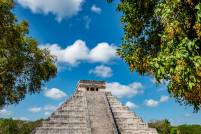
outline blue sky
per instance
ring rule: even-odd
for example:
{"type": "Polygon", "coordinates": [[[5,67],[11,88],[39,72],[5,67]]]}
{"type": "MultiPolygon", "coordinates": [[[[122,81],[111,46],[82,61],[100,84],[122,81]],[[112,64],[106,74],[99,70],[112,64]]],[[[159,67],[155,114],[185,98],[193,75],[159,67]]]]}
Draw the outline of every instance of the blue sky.
{"type": "Polygon", "coordinates": [[[58,72],[55,78],[51,80],[43,86],[43,91],[39,94],[31,95],[27,95],[25,99],[18,104],[6,107],[0,111],[0,117],[10,118],[9,117],[28,120],[36,120],[42,118],[47,118],[58,106],[72,95],[75,90],[77,81],[82,79],[105,80],[107,83],[107,90],[109,90],[118,97],[121,102],[129,106],[139,116],[143,118],[146,122],[155,119],[168,119],[174,124],[181,124],[185,123],[192,124],[201,124],[201,112],[197,113],[193,113],[193,108],[182,106],[176,103],[174,99],[170,97],[166,89],[165,84],[157,85],[152,77],[148,76],[141,76],[135,72],[131,73],[124,61],[116,56],[115,50],[121,43],[121,39],[123,36],[122,24],[120,22],[121,13],[116,11],[117,1],[111,4],[106,3],[106,0],[62,0],[58,1],[52,0],[16,0],[16,6],[13,11],[19,20],[28,20],[30,29],[29,36],[30,36],[38,40],[41,48],[48,48],[53,55],[57,56],[57,60],[58,72]]]}

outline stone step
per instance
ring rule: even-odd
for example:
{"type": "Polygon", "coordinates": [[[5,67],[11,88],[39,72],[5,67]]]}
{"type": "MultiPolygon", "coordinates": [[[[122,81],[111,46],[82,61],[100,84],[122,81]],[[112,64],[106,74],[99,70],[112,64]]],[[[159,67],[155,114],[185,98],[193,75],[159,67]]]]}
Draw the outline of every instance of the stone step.
{"type": "Polygon", "coordinates": [[[131,123],[140,123],[138,124],[143,123],[141,120],[137,119],[129,120],[131,119],[116,119],[117,122],[130,124],[131,123]]]}
{"type": "Polygon", "coordinates": [[[99,128],[94,128],[96,129],[92,129],[91,132],[93,134],[114,134],[113,130],[102,128],[103,129],[99,128]]]}
{"type": "Polygon", "coordinates": [[[56,116],[57,117],[52,116],[48,118],[50,119],[48,120],[57,121],[64,121],[62,120],[71,121],[81,121],[86,119],[86,117],[68,117],[70,116],[66,117],[62,117],[56,116]]]}
{"type": "Polygon", "coordinates": [[[139,125],[134,125],[130,126],[124,125],[119,125],[119,128],[123,130],[126,129],[131,129],[138,130],[147,129],[148,127],[147,126],[139,125]]]}
{"type": "Polygon", "coordinates": [[[77,102],[79,103],[70,104],[66,104],[61,107],[61,108],[68,107],[82,107],[86,105],[84,102],[77,102]]]}
{"type": "Polygon", "coordinates": [[[50,128],[48,127],[39,127],[38,129],[37,127],[35,134],[88,134],[89,132],[90,131],[86,128],[71,128],[67,129],[69,128],[55,127],[50,128]]]}
{"type": "Polygon", "coordinates": [[[77,114],[71,114],[73,115],[67,114],[68,115],[60,114],[55,114],[50,117],[55,118],[73,118],[71,119],[76,118],[84,118],[87,116],[84,114],[81,115],[77,114]]]}
{"type": "Polygon", "coordinates": [[[121,116],[117,115],[116,114],[115,119],[132,119],[130,118],[134,119],[135,117],[131,115],[126,116],[128,115],[124,116],[120,115],[121,116]]]}
{"type": "Polygon", "coordinates": [[[135,117],[133,113],[129,112],[114,112],[113,111],[114,115],[123,116],[130,116],[135,117]]]}
{"type": "Polygon", "coordinates": [[[87,110],[84,108],[80,109],[65,109],[67,110],[61,109],[55,112],[56,113],[75,113],[76,114],[85,112],[87,110]]]}
{"type": "Polygon", "coordinates": [[[77,112],[76,113],[76,114],[72,112],[59,112],[55,113],[51,116],[65,116],[63,117],[69,116],[73,116],[71,117],[78,116],[83,116],[81,117],[86,116],[86,113],[82,112],[83,113],[77,112]]]}
{"type": "Polygon", "coordinates": [[[111,108],[114,110],[128,110],[130,109],[126,106],[122,105],[112,105],[111,103],[111,108]]]}
{"type": "Polygon", "coordinates": [[[77,102],[79,103],[70,104],[66,104],[61,107],[61,108],[68,107],[82,107],[87,104],[84,104],[84,102],[77,102]]]}
{"type": "Polygon", "coordinates": [[[105,93],[101,92],[103,93],[95,92],[91,92],[93,93],[86,93],[86,96],[88,104],[88,108],[89,112],[88,111],[90,123],[91,129],[91,133],[94,134],[114,134],[113,126],[111,120],[109,116],[107,104],[107,102],[106,98],[105,93]]]}
{"type": "Polygon", "coordinates": [[[87,127],[87,125],[85,124],[81,124],[67,123],[57,123],[59,124],[54,123],[54,124],[49,123],[45,123],[41,126],[44,127],[59,127],[72,128],[76,128],[87,127]]]}
{"type": "Polygon", "coordinates": [[[73,111],[71,110],[80,111],[85,110],[85,108],[83,107],[65,107],[60,109],[58,110],[60,111],[73,111]]]}
{"type": "Polygon", "coordinates": [[[79,121],[80,122],[76,121],[73,121],[73,120],[69,122],[69,121],[64,120],[63,122],[50,120],[46,120],[42,122],[45,123],[53,123],[51,124],[55,123],[59,124],[57,123],[71,124],[69,123],[74,124],[85,124],[87,122],[85,121],[81,121],[83,122],[79,121]]]}
{"type": "Polygon", "coordinates": [[[86,118],[75,118],[69,117],[71,118],[58,118],[50,117],[49,120],[54,121],[60,121],[61,122],[65,121],[72,122],[70,121],[77,122],[82,122],[86,120],[86,118]]]}
{"type": "Polygon", "coordinates": [[[39,127],[35,129],[38,130],[45,130],[43,129],[50,130],[73,130],[77,129],[80,130],[84,130],[88,128],[84,127],[78,127],[76,126],[71,128],[65,127],[39,127]]]}
{"type": "Polygon", "coordinates": [[[123,124],[132,125],[130,124],[135,125],[142,125],[142,122],[140,121],[134,121],[130,122],[118,120],[116,121],[119,125],[123,124]]]}
{"type": "Polygon", "coordinates": [[[139,130],[133,129],[125,129],[121,131],[123,132],[121,133],[126,134],[158,134],[156,130],[154,131],[151,129],[137,129],[139,130]]]}

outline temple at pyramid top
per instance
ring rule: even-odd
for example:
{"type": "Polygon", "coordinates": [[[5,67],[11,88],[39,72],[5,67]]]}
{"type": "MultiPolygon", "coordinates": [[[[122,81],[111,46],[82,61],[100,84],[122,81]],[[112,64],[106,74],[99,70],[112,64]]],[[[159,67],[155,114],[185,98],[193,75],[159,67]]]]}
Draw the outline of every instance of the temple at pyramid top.
{"type": "Polygon", "coordinates": [[[105,88],[105,81],[101,81],[89,80],[80,80],[77,85],[77,90],[80,91],[103,91],[105,88]]]}
{"type": "Polygon", "coordinates": [[[84,80],[80,80],[77,85],[76,90],[75,88],[75,93],[54,112],[53,112],[49,118],[43,121],[41,126],[36,128],[31,134],[158,134],[156,130],[152,128],[149,128],[147,124],[126,106],[119,102],[118,99],[109,92],[105,92],[105,81],[84,80]]]}

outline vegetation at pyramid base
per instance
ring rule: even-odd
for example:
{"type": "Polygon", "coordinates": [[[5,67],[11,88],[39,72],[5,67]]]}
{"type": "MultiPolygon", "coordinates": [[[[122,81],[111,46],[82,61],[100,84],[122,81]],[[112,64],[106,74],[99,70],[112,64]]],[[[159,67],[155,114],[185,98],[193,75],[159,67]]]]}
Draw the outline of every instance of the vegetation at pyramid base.
{"type": "Polygon", "coordinates": [[[157,120],[152,122],[148,124],[150,126],[148,127],[155,128],[156,128],[157,132],[160,134],[200,134],[201,132],[201,125],[189,125],[185,124],[176,126],[172,126],[170,122],[169,121],[165,119],[166,120],[157,120]]]}
{"type": "Polygon", "coordinates": [[[49,51],[45,49],[43,50],[39,49],[37,41],[27,35],[28,33],[28,23],[24,21],[18,22],[15,16],[12,11],[14,4],[13,0],[1,0],[0,3],[0,107],[10,104],[17,103],[24,98],[27,93],[33,93],[40,92],[42,84],[47,81],[55,75],[57,71],[55,64],[55,58],[49,54],[49,51]]]}
{"type": "MultiPolygon", "coordinates": [[[[136,71],[143,75],[152,75],[159,83],[162,81],[168,81],[168,91],[179,103],[192,106],[196,112],[200,109],[201,105],[201,0],[121,0],[117,9],[122,12],[121,22],[123,23],[124,32],[124,36],[122,44],[117,53],[122,57],[129,66],[131,71],[136,71]]],[[[108,0],[106,1],[110,2],[113,0],[108,0]]]]}
{"type": "Polygon", "coordinates": [[[37,127],[41,125],[42,121],[43,120],[31,121],[24,121],[20,120],[6,119],[0,119],[0,134],[29,134],[37,127]]]}
{"type": "Polygon", "coordinates": [[[171,130],[171,125],[169,121],[165,119],[166,120],[159,120],[153,121],[148,124],[150,128],[151,127],[152,128],[156,128],[157,132],[160,134],[169,134],[171,130]]]}
{"type": "MultiPolygon", "coordinates": [[[[29,134],[37,127],[41,126],[41,124],[43,120],[31,121],[27,121],[8,119],[0,119],[0,134],[29,134]]],[[[167,120],[156,120],[158,121],[154,121],[148,124],[150,126],[148,127],[156,128],[159,134],[200,134],[201,130],[201,125],[185,125],[187,124],[176,126],[171,126],[170,122],[167,120]]]]}

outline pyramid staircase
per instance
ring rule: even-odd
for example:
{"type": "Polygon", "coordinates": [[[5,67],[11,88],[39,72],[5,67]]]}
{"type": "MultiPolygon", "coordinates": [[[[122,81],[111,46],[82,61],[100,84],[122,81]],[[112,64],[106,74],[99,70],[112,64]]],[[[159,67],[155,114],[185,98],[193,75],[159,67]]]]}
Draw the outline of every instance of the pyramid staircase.
{"type": "Polygon", "coordinates": [[[117,128],[121,134],[157,134],[157,131],[155,129],[147,127],[149,126],[143,122],[141,118],[137,117],[133,112],[129,111],[129,108],[127,106],[123,105],[118,101],[116,97],[115,97],[109,92],[106,93],[106,94],[108,102],[109,102],[111,111],[113,115],[113,118],[115,121],[117,128]]]}
{"type": "Polygon", "coordinates": [[[143,123],[142,119],[137,117],[134,113],[130,112],[128,107],[121,104],[110,92],[96,91],[81,91],[77,90],[71,98],[60,106],[47,120],[43,121],[41,126],[35,129],[31,134],[158,134],[155,129],[149,128],[147,124],[143,123]]]}

